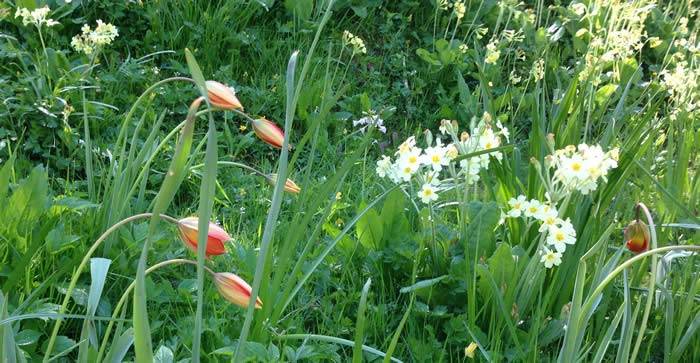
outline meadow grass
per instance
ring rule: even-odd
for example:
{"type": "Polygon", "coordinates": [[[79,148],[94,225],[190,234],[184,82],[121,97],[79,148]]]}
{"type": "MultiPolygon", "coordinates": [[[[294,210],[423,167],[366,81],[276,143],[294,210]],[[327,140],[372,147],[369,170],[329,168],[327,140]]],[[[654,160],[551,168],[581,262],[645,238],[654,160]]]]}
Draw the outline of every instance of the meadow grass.
{"type": "Polygon", "coordinates": [[[689,1],[544,1],[366,0],[151,1],[16,1],[0,3],[0,300],[0,362],[175,362],[377,361],[680,362],[700,361],[700,245],[700,144],[697,6],[689,1]]]}

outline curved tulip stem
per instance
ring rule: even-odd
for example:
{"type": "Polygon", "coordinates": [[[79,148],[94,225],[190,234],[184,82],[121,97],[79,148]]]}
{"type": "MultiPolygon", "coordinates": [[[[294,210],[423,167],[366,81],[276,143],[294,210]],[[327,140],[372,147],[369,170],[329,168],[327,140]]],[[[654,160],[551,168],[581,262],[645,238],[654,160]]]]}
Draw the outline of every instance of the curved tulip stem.
{"type": "MultiPolygon", "coordinates": [[[[105,231],[93,244],[86,253],[77,269],[74,273],[70,283],[65,293],[65,297],[64,298],[58,314],[64,314],[73,291],[77,283],[79,276],[87,265],[91,257],[99,246],[114,232],[120,227],[127,224],[140,219],[144,219],[152,217],[154,213],[142,213],[124,219],[118,222],[105,231]]],[[[48,360],[51,352],[55,343],[56,338],[62,322],[62,318],[57,318],[45,352],[44,361],[48,360]]],[[[161,214],[160,217],[169,222],[177,224],[177,220],[175,218],[161,214]]]]}
{"type": "MultiPolygon", "coordinates": [[[[252,172],[257,175],[262,177],[267,178],[267,174],[263,173],[263,172],[252,167],[244,164],[230,161],[218,161],[217,163],[218,165],[227,166],[233,166],[241,168],[252,172]]],[[[203,164],[197,164],[199,165],[195,165],[190,169],[197,169],[201,168],[205,165],[203,164]]]]}
{"type": "MultiPolygon", "coordinates": [[[[113,313],[105,331],[98,353],[96,361],[99,362],[101,361],[105,352],[110,335],[115,322],[117,321],[117,317],[120,313],[123,306],[126,302],[128,297],[135,287],[135,281],[133,281],[124,292],[114,309],[113,313]]],[[[163,261],[145,270],[145,276],[152,272],[163,267],[171,265],[189,264],[195,266],[197,265],[196,261],[185,259],[173,259],[169,260],[163,261]]],[[[205,270],[213,276],[216,273],[208,267],[204,266],[205,270]]]]}
{"type": "MultiPolygon", "coordinates": [[[[639,330],[639,334],[635,343],[635,345],[631,355],[630,361],[634,362],[641,346],[652,305],[656,290],[655,288],[657,272],[657,264],[658,256],[653,253],[651,264],[651,274],[649,280],[647,299],[644,312],[639,330]]],[[[639,211],[641,210],[646,217],[651,237],[650,246],[652,250],[657,248],[657,237],[654,222],[650,212],[646,206],[646,205],[641,202],[637,204],[637,219],[639,219],[639,211]]]]}
{"type": "Polygon", "coordinates": [[[609,274],[606,277],[595,289],[589,296],[584,304],[580,314],[581,317],[586,317],[593,306],[598,295],[600,295],[608,284],[613,281],[616,276],[628,267],[637,262],[647,257],[674,250],[700,251],[700,246],[688,245],[675,245],[673,246],[667,246],[646,251],[635,256],[622,263],[609,274]]]}

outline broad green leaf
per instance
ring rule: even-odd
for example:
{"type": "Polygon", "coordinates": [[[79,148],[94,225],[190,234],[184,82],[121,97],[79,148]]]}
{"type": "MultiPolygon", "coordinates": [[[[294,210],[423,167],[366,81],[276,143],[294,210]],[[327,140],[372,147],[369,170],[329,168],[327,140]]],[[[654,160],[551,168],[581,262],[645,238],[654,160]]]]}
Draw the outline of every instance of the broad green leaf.
{"type": "Polygon", "coordinates": [[[356,235],[358,239],[365,248],[372,250],[378,250],[382,248],[382,242],[384,226],[381,219],[376,211],[372,208],[367,211],[357,222],[356,227],[356,235]]]}

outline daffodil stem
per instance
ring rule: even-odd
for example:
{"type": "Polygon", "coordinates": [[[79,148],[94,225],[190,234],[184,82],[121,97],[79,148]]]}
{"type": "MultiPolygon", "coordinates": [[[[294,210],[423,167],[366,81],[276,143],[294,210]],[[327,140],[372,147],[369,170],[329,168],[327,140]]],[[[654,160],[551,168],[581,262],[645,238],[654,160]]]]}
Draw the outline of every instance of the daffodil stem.
{"type": "MultiPolygon", "coordinates": [[[[106,328],[100,347],[96,361],[101,362],[103,356],[115,321],[128,297],[135,287],[135,281],[132,282],[123,293],[115,308],[110,320],[106,328]]],[[[149,268],[145,272],[145,276],[152,272],[163,267],[171,265],[188,264],[196,266],[198,262],[185,259],[173,259],[169,260],[163,261],[149,268]]],[[[216,273],[208,267],[204,265],[204,269],[213,276],[216,273]]]]}
{"type": "MultiPolygon", "coordinates": [[[[638,332],[638,336],[630,359],[631,363],[635,361],[641,345],[651,309],[656,290],[655,288],[657,269],[657,263],[658,255],[652,255],[651,268],[651,272],[649,280],[647,299],[644,312],[638,332]]],[[[637,219],[639,219],[639,211],[642,210],[647,219],[651,236],[650,247],[652,250],[657,248],[657,239],[654,221],[646,205],[641,202],[637,204],[637,219]]]]}
{"type": "MultiPolygon", "coordinates": [[[[99,246],[114,232],[122,226],[137,220],[153,217],[153,213],[143,213],[141,214],[133,215],[118,222],[105,231],[93,244],[83,257],[83,259],[75,272],[67,289],[61,306],[58,314],[64,314],[80,275],[87,265],[91,257],[99,246]]],[[[55,323],[54,327],[45,352],[44,361],[48,361],[54,345],[59,330],[62,322],[62,318],[58,318],[55,323]]],[[[176,218],[161,214],[160,217],[172,223],[177,223],[176,218]]]]}

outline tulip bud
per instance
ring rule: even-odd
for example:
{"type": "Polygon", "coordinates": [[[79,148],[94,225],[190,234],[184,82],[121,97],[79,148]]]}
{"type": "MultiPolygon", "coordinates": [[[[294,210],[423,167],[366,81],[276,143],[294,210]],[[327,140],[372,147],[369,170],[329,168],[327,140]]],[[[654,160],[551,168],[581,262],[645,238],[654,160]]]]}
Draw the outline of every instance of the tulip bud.
{"type": "MultiPolygon", "coordinates": [[[[234,304],[247,309],[250,300],[252,289],[250,285],[238,276],[232,273],[214,273],[214,281],[219,292],[225,299],[234,304]]],[[[263,304],[260,298],[258,297],[255,303],[255,309],[261,309],[263,304]]]]}
{"type": "Polygon", "coordinates": [[[205,85],[206,85],[209,100],[212,105],[221,109],[232,110],[238,109],[243,110],[243,106],[237,98],[232,89],[221,83],[214,81],[206,81],[205,85]]]}
{"type": "Polygon", "coordinates": [[[639,220],[634,220],[625,228],[624,232],[624,236],[626,243],[627,248],[634,253],[640,253],[645,251],[648,247],[650,239],[650,232],[648,226],[643,222],[639,220]]]}
{"type": "MultiPolygon", "coordinates": [[[[252,121],[253,130],[258,137],[265,142],[272,146],[276,148],[281,148],[283,144],[284,138],[284,132],[273,122],[264,118],[260,118],[252,121]]],[[[291,150],[291,144],[290,147],[291,150]]]]}
{"type": "MultiPolygon", "coordinates": [[[[210,222],[209,225],[205,255],[207,258],[214,255],[220,255],[225,253],[224,241],[225,242],[232,239],[231,238],[226,231],[217,225],[210,222]]],[[[197,217],[187,217],[178,221],[178,227],[181,238],[186,247],[196,253],[198,248],[198,227],[199,221],[197,217]]]]}
{"type": "MultiPolygon", "coordinates": [[[[301,189],[300,188],[294,181],[290,179],[286,179],[284,187],[284,191],[288,192],[289,193],[297,194],[299,193],[301,189]]],[[[273,173],[274,174],[269,174],[266,178],[268,182],[271,186],[275,186],[277,179],[277,174],[273,173]]]]}

